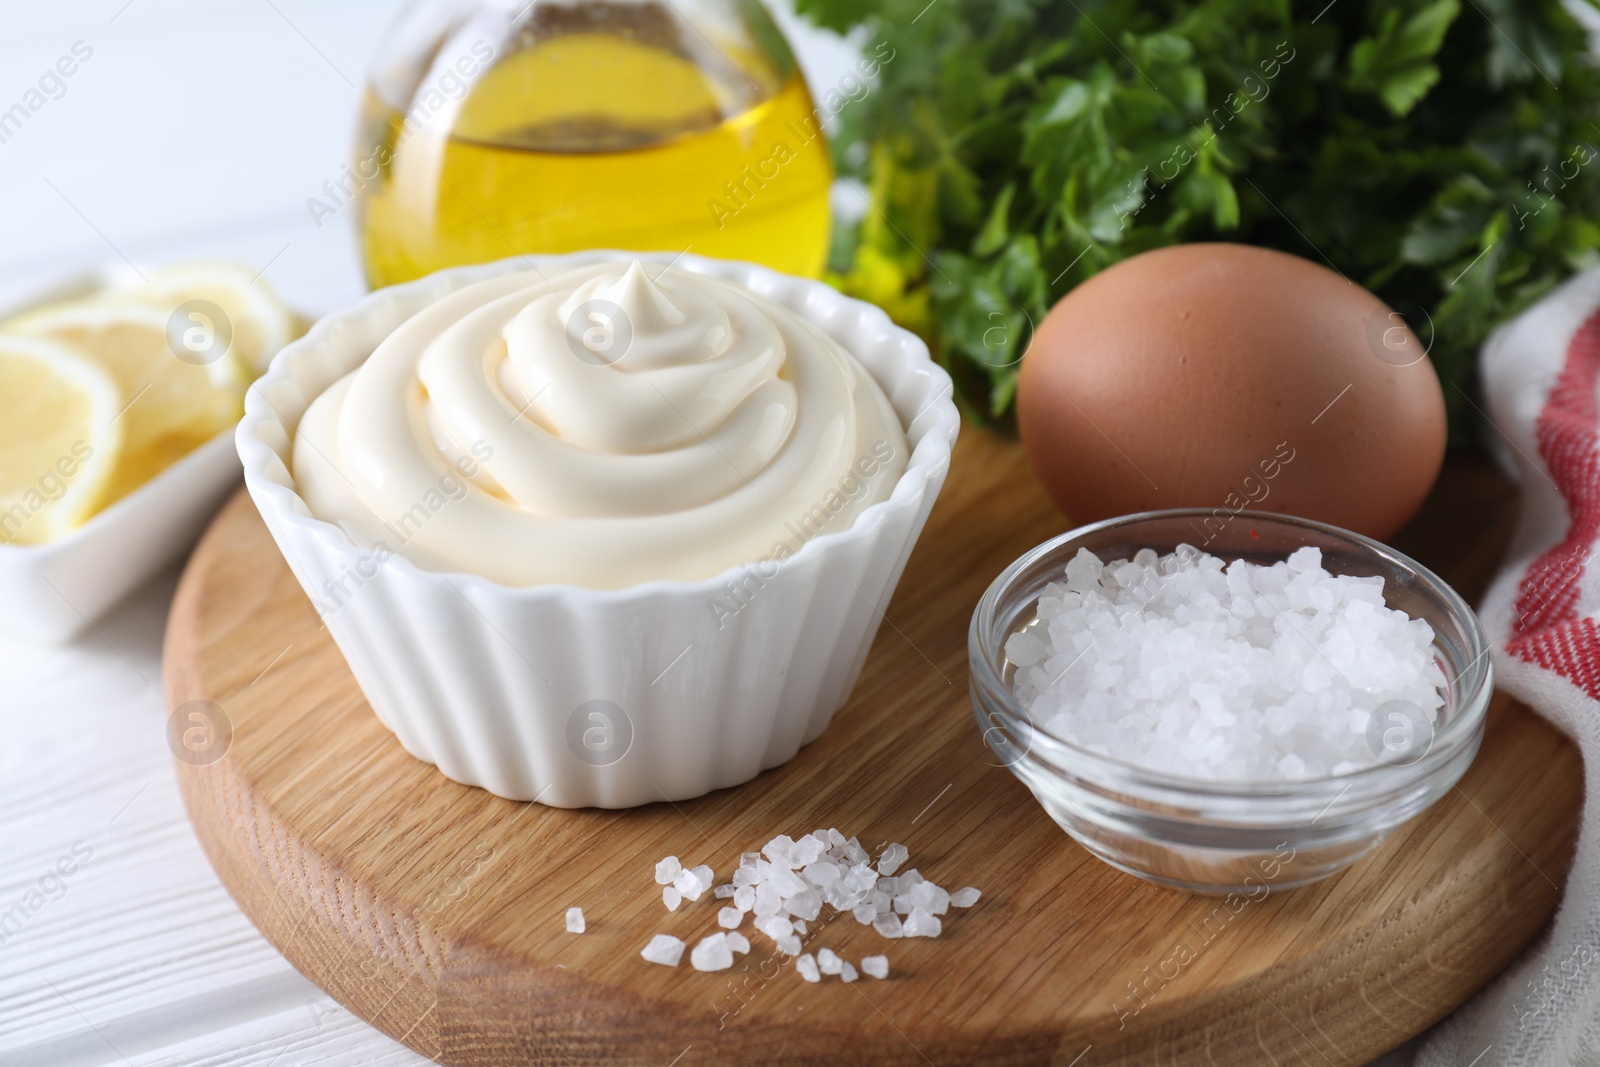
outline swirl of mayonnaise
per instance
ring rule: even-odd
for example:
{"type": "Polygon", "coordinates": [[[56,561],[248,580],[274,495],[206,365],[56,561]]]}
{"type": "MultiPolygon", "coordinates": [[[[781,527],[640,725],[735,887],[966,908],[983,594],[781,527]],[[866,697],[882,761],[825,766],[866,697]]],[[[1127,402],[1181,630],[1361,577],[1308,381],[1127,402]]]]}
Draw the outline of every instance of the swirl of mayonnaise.
{"type": "Polygon", "coordinates": [[[900,422],[878,384],[843,347],[792,312],[731,283],[677,269],[653,277],[637,259],[586,266],[550,279],[533,270],[497,276],[456,291],[412,316],[381,343],[364,363],[316,398],[300,423],[293,455],[295,485],[314,516],[339,524],[363,548],[404,556],[426,569],[472,573],[512,586],[563,583],[608,590],[655,580],[699,580],[741,564],[785,559],[814,536],[848,527],[866,507],[887,497],[906,466],[908,450],[900,422]]]}

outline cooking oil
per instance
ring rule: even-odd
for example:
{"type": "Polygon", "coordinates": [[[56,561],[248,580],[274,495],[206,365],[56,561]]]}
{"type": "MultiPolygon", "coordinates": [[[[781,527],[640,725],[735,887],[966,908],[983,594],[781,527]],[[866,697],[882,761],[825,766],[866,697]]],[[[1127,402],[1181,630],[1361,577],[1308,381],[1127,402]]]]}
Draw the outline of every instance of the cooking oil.
{"type": "Polygon", "coordinates": [[[500,56],[478,41],[482,72],[458,98],[435,110],[416,102],[399,111],[368,90],[356,171],[375,176],[360,188],[361,231],[368,281],[374,288],[413,279],[442,268],[535,253],[559,253],[594,248],[679,252],[757,262],[785,272],[816,277],[823,270],[830,230],[828,195],[833,173],[817,110],[792,60],[716,47],[668,47],[648,35],[581,30],[507,42],[500,56]]]}

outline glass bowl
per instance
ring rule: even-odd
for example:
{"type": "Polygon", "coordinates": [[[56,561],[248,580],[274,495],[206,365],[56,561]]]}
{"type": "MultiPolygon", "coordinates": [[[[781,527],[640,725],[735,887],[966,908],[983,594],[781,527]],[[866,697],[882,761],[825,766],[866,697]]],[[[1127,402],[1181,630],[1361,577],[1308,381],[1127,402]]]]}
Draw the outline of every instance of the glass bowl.
{"type": "Polygon", "coordinates": [[[1351,864],[1378,846],[1394,829],[1425,810],[1460,780],[1479,748],[1493,685],[1487,639],[1470,607],[1439,577],[1398,551],[1363,536],[1307,519],[1244,511],[1220,524],[1211,510],[1183,509],[1141,513],[1081,527],[1038,546],[1017,559],[989,586],[974,612],[969,633],[970,689],[974,713],[989,748],[1031,790],[1050,816],[1089,851],[1115,867],[1163,885],[1200,893],[1256,895],[1319,881],[1351,864]],[[1387,605],[1428,622],[1435,632],[1434,653],[1447,682],[1436,724],[1404,722],[1368,741],[1380,762],[1350,773],[1297,780],[1212,781],[1154,771],[1089,751],[1032,723],[1013,693],[1014,667],[1003,650],[1008,638],[1035,621],[1037,600],[1047,584],[1063,580],[1066,563],[1083,547],[1106,561],[1124,560],[1146,547],[1164,555],[1187,543],[1229,561],[1239,558],[1269,566],[1305,545],[1321,549],[1323,567],[1334,575],[1382,576],[1387,605]]]}

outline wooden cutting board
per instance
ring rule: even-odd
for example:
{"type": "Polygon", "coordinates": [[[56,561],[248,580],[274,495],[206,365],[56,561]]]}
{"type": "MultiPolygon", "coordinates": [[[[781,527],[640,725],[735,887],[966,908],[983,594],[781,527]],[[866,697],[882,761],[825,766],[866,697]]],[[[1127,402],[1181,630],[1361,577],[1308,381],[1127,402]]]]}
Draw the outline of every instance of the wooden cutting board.
{"type": "MultiPolygon", "coordinates": [[[[745,785],[696,800],[622,812],[561,810],[508,801],[452,782],[408,755],[376,719],[243,493],[217,519],[186,571],[166,636],[166,676],[170,705],[214,701],[218,760],[176,763],[189,814],[210,860],[242,909],[295,966],[361,1018],[446,1065],[839,1065],[1363,1064],[1436,1022],[1502,970],[1539,931],[1555,908],[1575,838],[1582,777],[1576,749],[1529,711],[1497,697],[1479,758],[1458,789],[1350,870],[1317,886],[1272,894],[1233,913],[1216,900],[1162,889],[1107,867],[1070,840],[982,746],[967,700],[966,637],[968,617],[985,585],[1020,552],[1068,526],[1035,485],[1016,444],[969,430],[854,694],[828,731],[789,764],[745,785]],[[729,876],[741,851],[819,826],[837,826],[869,846],[904,841],[917,868],[949,888],[972,884],[986,891],[976,908],[948,916],[942,938],[886,941],[846,916],[824,926],[809,947],[832,947],[850,959],[886,951],[890,980],[805,984],[760,935],[740,968],[713,975],[646,964],[638,951],[658,931],[694,940],[717,929],[710,896],[667,913],[652,868],[667,853],[729,876]],[[568,906],[584,907],[588,933],[565,932],[568,906]]],[[[1476,599],[1497,563],[1515,511],[1515,493],[1481,460],[1456,461],[1400,544],[1476,599]]]]}

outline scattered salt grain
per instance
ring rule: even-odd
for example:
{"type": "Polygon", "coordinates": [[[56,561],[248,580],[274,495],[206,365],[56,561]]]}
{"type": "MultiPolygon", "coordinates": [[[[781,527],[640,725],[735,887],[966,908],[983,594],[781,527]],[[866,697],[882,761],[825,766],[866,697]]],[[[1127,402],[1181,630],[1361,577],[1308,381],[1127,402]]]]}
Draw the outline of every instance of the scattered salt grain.
{"type": "Polygon", "coordinates": [[[1307,546],[1271,566],[1224,560],[1185,545],[1165,557],[1143,550],[1132,560],[1106,563],[1082,549],[1037,601],[1037,620],[1007,640],[1006,655],[1016,665],[1015,694],[1034,723],[1088,750],[1146,768],[1193,778],[1265,780],[1318,777],[1376,765],[1383,753],[1367,739],[1371,718],[1385,704],[1400,700],[1437,722],[1445,680],[1437,661],[1430,625],[1386,605],[1383,578],[1334,575],[1323,568],[1320,550],[1307,546]]]}
{"type": "Polygon", "coordinates": [[[641,952],[641,955],[646,961],[672,967],[678,966],[685,947],[684,941],[671,935],[656,934],[641,952]]]}
{"type": "Polygon", "coordinates": [[[756,920],[754,925],[756,929],[775,941],[793,933],[793,926],[791,920],[778,916],[766,916],[756,920]]]}
{"type": "Polygon", "coordinates": [[[763,854],[774,864],[789,867],[789,855],[795,843],[788,835],[780,835],[767,843],[762,850],[763,854]]]}
{"type": "Polygon", "coordinates": [[[942,915],[946,913],[949,903],[949,893],[933,883],[923,881],[913,886],[907,895],[914,906],[919,907],[934,915],[942,915]]]}
{"type": "Polygon", "coordinates": [[[691,952],[691,965],[698,971],[709,972],[725,970],[733,965],[733,951],[724,932],[704,937],[691,952]]]}
{"type": "Polygon", "coordinates": [[[696,900],[711,887],[714,881],[714,873],[709,866],[701,865],[694,868],[681,870],[672,883],[685,899],[692,901],[696,900]]]}
{"type": "Polygon", "coordinates": [[[565,918],[567,932],[580,934],[586,932],[586,923],[583,911],[580,907],[571,907],[567,910],[565,918]]]}
{"type": "Polygon", "coordinates": [[[905,937],[938,937],[942,930],[942,924],[940,919],[927,911],[920,908],[914,908],[903,922],[903,932],[905,937]]]}
{"type": "MultiPolygon", "coordinates": [[[[729,884],[715,887],[714,898],[732,902],[717,909],[718,932],[702,938],[690,954],[691,965],[704,972],[731,968],[734,954],[751,952],[750,941],[738,930],[749,916],[756,931],[772,941],[778,952],[796,958],[796,970],[806,981],[819,981],[823,975],[837,975],[845,982],[855,981],[862,972],[876,978],[888,977],[887,956],[862,958],[859,969],[829,948],[802,954],[803,942],[826,906],[835,914],[847,912],[885,938],[938,937],[943,930],[940,918],[951,907],[971,907],[981,896],[975,887],[966,887],[952,894],[913,868],[897,873],[909,858],[909,850],[900,842],[885,846],[875,862],[858,840],[830,827],[794,838],[781,834],[765,844],[760,852],[743,852],[729,884]]],[[[657,882],[663,885],[663,901],[671,911],[713,889],[715,873],[707,864],[685,869],[675,857],[667,857],[656,866],[657,882]]],[[[649,961],[678,966],[685,942],[659,934],[641,954],[649,961]]]]}

